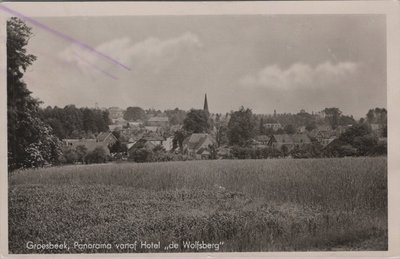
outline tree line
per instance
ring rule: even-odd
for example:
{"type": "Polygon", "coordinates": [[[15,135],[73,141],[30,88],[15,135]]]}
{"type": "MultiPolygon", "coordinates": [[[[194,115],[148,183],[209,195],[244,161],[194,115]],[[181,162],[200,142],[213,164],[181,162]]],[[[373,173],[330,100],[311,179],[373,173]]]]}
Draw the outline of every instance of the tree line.
{"type": "MultiPolygon", "coordinates": [[[[296,114],[287,113],[270,115],[258,114],[254,114],[250,108],[246,108],[242,106],[236,111],[232,111],[224,116],[217,114],[211,120],[208,113],[202,110],[193,109],[188,112],[183,122],[183,129],[175,133],[176,143],[181,143],[185,137],[193,133],[209,133],[214,130],[218,146],[226,145],[243,147],[247,145],[249,140],[259,135],[284,134],[292,134],[296,133],[299,126],[304,126],[309,133],[320,125],[329,125],[333,130],[340,126],[345,126],[354,125],[358,123],[352,116],[344,115],[337,107],[327,108],[324,109],[325,117],[320,116],[302,111],[296,114]],[[265,123],[279,123],[281,124],[282,128],[276,129],[265,127],[265,123]]],[[[369,115],[368,123],[376,122],[375,116],[381,118],[378,122],[386,124],[386,109],[377,108],[369,110],[368,115],[374,111],[375,117],[369,115]]]]}
{"type": "MultiPolygon", "coordinates": [[[[107,131],[110,121],[108,112],[97,109],[83,108],[78,108],[73,105],[68,105],[63,108],[53,107],[40,108],[40,101],[32,97],[31,93],[23,79],[23,75],[27,68],[36,60],[36,56],[27,53],[26,47],[32,34],[31,29],[22,21],[15,17],[7,20],[7,100],[8,166],[10,170],[27,167],[35,167],[59,163],[63,151],[60,139],[67,138],[92,138],[99,132],[107,131]]],[[[376,154],[384,152],[385,147],[379,146],[376,137],[372,133],[369,125],[373,123],[383,125],[386,133],[387,110],[382,108],[371,109],[363,120],[356,121],[350,116],[343,115],[338,108],[326,108],[324,118],[302,111],[297,114],[256,115],[252,113],[251,109],[242,107],[225,115],[217,114],[211,118],[207,111],[193,109],[188,112],[177,109],[164,111],[172,125],[183,125],[182,129],[175,132],[173,144],[174,148],[181,147],[184,139],[192,133],[207,133],[214,131],[218,146],[228,145],[234,148],[233,152],[239,158],[248,156],[243,150],[248,148],[249,140],[258,135],[279,134],[286,133],[293,134],[298,126],[303,125],[310,131],[320,124],[328,124],[334,129],[341,125],[353,125],[346,133],[339,137],[326,155],[336,156],[347,155],[369,155],[372,149],[376,154]],[[279,122],[285,127],[274,132],[264,127],[265,122],[279,122]]],[[[154,109],[144,110],[139,107],[129,107],[123,117],[129,121],[142,119],[163,113],[154,109]]],[[[80,152],[69,157],[73,160],[78,160],[82,159],[80,152]]],[[[94,154],[89,158],[94,161],[98,161],[100,156],[94,154]]],[[[312,150],[305,151],[315,155],[317,151],[314,146],[312,150]]],[[[265,150],[260,152],[268,157],[271,152],[265,150]]],[[[160,158],[161,150],[157,150],[155,157],[160,158]]],[[[259,151],[251,150],[252,154],[259,151]]],[[[295,151],[300,154],[301,150],[295,151]]]]}
{"type": "Polygon", "coordinates": [[[63,108],[49,106],[44,109],[39,109],[39,116],[44,122],[51,126],[55,135],[60,139],[69,138],[93,138],[100,132],[108,131],[108,125],[112,123],[109,118],[109,113],[107,110],[103,111],[98,109],[88,108],[78,108],[73,105],[68,105],[63,108]]]}

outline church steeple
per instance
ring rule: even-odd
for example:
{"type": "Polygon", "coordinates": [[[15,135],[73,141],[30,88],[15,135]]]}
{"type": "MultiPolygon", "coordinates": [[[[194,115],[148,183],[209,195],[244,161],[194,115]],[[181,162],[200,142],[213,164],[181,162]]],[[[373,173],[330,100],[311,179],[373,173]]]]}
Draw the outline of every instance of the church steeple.
{"type": "Polygon", "coordinates": [[[204,106],[203,110],[207,112],[208,114],[209,112],[207,98],[207,94],[205,94],[204,105],[204,106]]]}

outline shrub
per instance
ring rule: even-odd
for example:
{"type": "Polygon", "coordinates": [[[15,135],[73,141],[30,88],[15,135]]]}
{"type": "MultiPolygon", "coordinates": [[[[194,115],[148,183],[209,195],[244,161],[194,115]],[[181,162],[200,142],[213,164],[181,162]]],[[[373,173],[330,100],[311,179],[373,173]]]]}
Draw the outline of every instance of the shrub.
{"type": "Polygon", "coordinates": [[[301,146],[296,146],[290,153],[290,155],[294,158],[318,158],[322,156],[322,146],[318,143],[312,143],[314,144],[310,144],[301,146]]]}
{"type": "Polygon", "coordinates": [[[276,149],[271,147],[257,148],[244,147],[234,146],[231,150],[231,154],[232,158],[241,159],[258,159],[277,158],[283,156],[282,152],[276,149]]]}
{"type": "Polygon", "coordinates": [[[151,162],[153,159],[153,153],[152,151],[145,148],[137,148],[130,151],[129,156],[129,160],[134,160],[132,161],[140,163],[147,162],[151,162]]]}
{"type": "Polygon", "coordinates": [[[357,156],[358,153],[356,148],[355,148],[351,145],[339,139],[335,139],[325,148],[323,152],[323,156],[328,157],[340,157],[353,156],[357,156]]]}
{"type": "Polygon", "coordinates": [[[78,155],[75,149],[69,148],[70,147],[65,147],[62,151],[62,155],[61,159],[62,163],[67,164],[72,164],[77,162],[78,160],[78,155]]]}
{"type": "Polygon", "coordinates": [[[371,148],[367,153],[368,156],[376,156],[387,155],[387,143],[378,143],[378,144],[371,148]]]}
{"type": "Polygon", "coordinates": [[[108,161],[108,156],[107,151],[105,147],[97,147],[87,155],[86,159],[87,163],[104,163],[108,161]]]}

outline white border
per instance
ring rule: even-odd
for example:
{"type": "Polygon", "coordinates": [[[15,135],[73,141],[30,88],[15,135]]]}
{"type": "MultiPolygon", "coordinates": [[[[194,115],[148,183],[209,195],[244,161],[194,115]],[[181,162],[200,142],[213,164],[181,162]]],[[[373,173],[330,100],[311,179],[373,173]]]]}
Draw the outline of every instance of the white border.
{"type": "MultiPolygon", "coordinates": [[[[336,257],[351,256],[368,258],[387,257],[400,257],[400,191],[396,190],[400,187],[400,151],[400,119],[399,115],[400,87],[400,5],[398,1],[355,1],[291,2],[286,2],[133,2],[111,2],[35,3],[0,3],[25,15],[31,17],[45,16],[49,17],[64,16],[117,16],[140,15],[189,15],[278,14],[386,14],[387,28],[387,70],[388,136],[388,179],[389,201],[389,251],[385,252],[283,252],[249,253],[187,253],[165,254],[113,254],[119,257],[141,257],[152,258],[162,256],[168,258],[186,258],[190,256],[194,258],[237,257],[246,258],[253,257],[336,257]]],[[[0,142],[2,143],[0,151],[1,185],[1,195],[0,255],[14,258],[63,257],[71,257],[81,258],[88,255],[7,255],[8,248],[7,239],[8,234],[7,203],[7,164],[6,91],[6,86],[5,29],[6,15],[0,10],[0,38],[2,42],[0,46],[0,103],[0,142]]],[[[101,258],[110,257],[112,254],[90,255],[91,258],[101,258]]]]}

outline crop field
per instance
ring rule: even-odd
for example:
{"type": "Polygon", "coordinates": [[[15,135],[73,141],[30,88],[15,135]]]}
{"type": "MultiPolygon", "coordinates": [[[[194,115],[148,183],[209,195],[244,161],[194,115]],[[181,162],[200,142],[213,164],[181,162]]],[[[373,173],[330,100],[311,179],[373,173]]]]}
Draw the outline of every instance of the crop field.
{"type": "Polygon", "coordinates": [[[165,252],[164,247],[173,241],[180,246],[168,252],[261,251],[312,251],[387,250],[387,159],[383,157],[371,158],[232,160],[149,163],[140,164],[126,163],[69,166],[27,170],[12,172],[9,176],[9,253],[97,253],[165,252]],[[69,250],[36,250],[27,248],[27,242],[40,244],[66,242],[69,250]],[[161,242],[161,248],[118,248],[114,245],[135,242],[161,242]],[[219,248],[198,250],[181,245],[187,241],[220,244],[219,248]],[[111,248],[95,248],[75,246],[74,244],[114,244],[111,248]]]}

